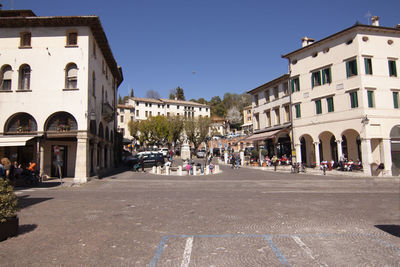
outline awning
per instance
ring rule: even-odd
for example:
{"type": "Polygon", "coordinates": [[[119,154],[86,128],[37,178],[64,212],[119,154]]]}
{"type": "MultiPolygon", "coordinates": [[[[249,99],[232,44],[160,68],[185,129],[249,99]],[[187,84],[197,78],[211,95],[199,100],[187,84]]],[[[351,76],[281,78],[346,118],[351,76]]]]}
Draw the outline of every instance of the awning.
{"type": "Polygon", "coordinates": [[[28,141],[36,137],[37,136],[9,136],[5,137],[0,137],[0,147],[4,147],[21,146],[25,146],[27,141],[28,141]]]}
{"type": "Polygon", "coordinates": [[[272,138],[274,138],[278,132],[282,131],[282,129],[278,129],[280,130],[277,130],[266,132],[254,134],[250,136],[243,140],[241,141],[247,141],[245,142],[252,141],[258,141],[267,139],[272,138]]]}

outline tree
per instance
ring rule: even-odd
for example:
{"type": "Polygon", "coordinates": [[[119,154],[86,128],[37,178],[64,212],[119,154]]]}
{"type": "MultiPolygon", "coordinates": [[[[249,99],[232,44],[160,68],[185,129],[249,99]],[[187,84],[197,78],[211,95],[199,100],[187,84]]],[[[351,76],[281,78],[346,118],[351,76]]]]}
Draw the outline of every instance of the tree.
{"type": "Polygon", "coordinates": [[[129,98],[129,96],[124,96],[122,100],[122,104],[126,104],[128,102],[129,98]]]}
{"type": "Polygon", "coordinates": [[[160,98],[160,95],[157,91],[153,90],[149,90],[146,92],[146,96],[147,98],[158,99],[160,98]]]}
{"type": "Polygon", "coordinates": [[[198,117],[195,119],[186,119],[184,123],[184,128],[186,136],[188,141],[194,145],[195,150],[196,152],[199,146],[200,146],[202,142],[206,141],[209,133],[209,128],[211,124],[211,122],[210,118],[206,117],[198,117]]]}
{"type": "Polygon", "coordinates": [[[242,123],[243,120],[242,115],[242,114],[236,106],[232,106],[227,112],[227,116],[226,117],[229,122],[229,123],[231,126],[232,127],[238,129],[242,123]]]}
{"type": "Polygon", "coordinates": [[[184,127],[184,122],[181,116],[170,116],[168,118],[167,116],[168,134],[168,143],[170,144],[174,143],[175,145],[180,138],[181,138],[184,127]]]}
{"type": "Polygon", "coordinates": [[[118,100],[118,104],[123,104],[121,96],[119,94],[118,100]]]}
{"type": "Polygon", "coordinates": [[[195,102],[199,102],[198,103],[207,105],[208,103],[204,98],[200,98],[195,102]]]}
{"type": "Polygon", "coordinates": [[[176,96],[177,100],[183,100],[184,102],[185,98],[183,89],[178,86],[176,89],[176,96]]]}
{"type": "Polygon", "coordinates": [[[134,92],[132,88],[130,92],[130,97],[134,97],[134,92]]]}
{"type": "Polygon", "coordinates": [[[132,121],[129,121],[128,125],[128,129],[130,133],[130,135],[134,137],[136,140],[140,140],[139,139],[140,134],[139,127],[140,122],[139,121],[135,121],[131,120],[132,121]]]}

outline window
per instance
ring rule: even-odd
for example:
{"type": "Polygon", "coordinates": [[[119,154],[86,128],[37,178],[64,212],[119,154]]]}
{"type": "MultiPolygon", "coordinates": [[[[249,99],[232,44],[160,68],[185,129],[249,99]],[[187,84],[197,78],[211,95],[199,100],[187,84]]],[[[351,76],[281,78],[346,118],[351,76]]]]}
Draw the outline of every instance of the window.
{"type": "Polygon", "coordinates": [[[390,60],[388,61],[389,69],[389,76],[392,77],[397,77],[396,61],[392,60],[390,60]]]}
{"type": "Polygon", "coordinates": [[[68,32],[67,35],[67,46],[77,46],[77,32],[68,32]]]}
{"type": "Polygon", "coordinates": [[[167,117],[171,116],[170,115],[170,112],[167,112],[167,117]]]}
{"type": "Polygon", "coordinates": [[[399,107],[399,96],[398,92],[393,92],[393,98],[394,108],[398,109],[399,107]]]}
{"type": "Polygon", "coordinates": [[[358,75],[357,68],[357,63],[356,59],[352,59],[354,60],[347,61],[346,64],[346,71],[347,77],[350,77],[358,75]]]}
{"type": "Polygon", "coordinates": [[[370,90],[367,91],[368,101],[368,107],[373,108],[374,106],[374,92],[370,90]]]}
{"type": "Polygon", "coordinates": [[[358,98],[357,91],[353,91],[355,92],[351,92],[349,93],[350,97],[351,108],[357,108],[358,106],[358,98]]]}
{"type": "Polygon", "coordinates": [[[203,110],[201,109],[203,108],[199,107],[199,111],[203,110]]]}
{"type": "Polygon", "coordinates": [[[158,113],[159,117],[161,114],[159,111],[158,113]]]}
{"type": "Polygon", "coordinates": [[[152,105],[153,104],[149,103],[149,107],[152,107],[152,105]]]}
{"type": "Polygon", "coordinates": [[[296,104],[295,106],[296,118],[300,118],[301,117],[301,113],[300,104],[296,104]]]}
{"type": "Polygon", "coordinates": [[[93,97],[96,97],[96,92],[95,94],[96,88],[96,81],[95,72],[93,72],[92,75],[92,93],[93,97]]]}
{"type": "Polygon", "coordinates": [[[274,90],[274,98],[277,99],[279,98],[279,91],[278,87],[275,87],[274,90]]]}
{"type": "Polygon", "coordinates": [[[292,93],[299,91],[300,91],[300,88],[299,77],[292,79],[291,82],[291,89],[292,93]]]}
{"type": "Polygon", "coordinates": [[[148,111],[145,111],[145,117],[148,117],[148,111]]]}
{"type": "Polygon", "coordinates": [[[148,103],[145,103],[145,107],[148,107],[148,103]]]}
{"type": "Polygon", "coordinates": [[[158,108],[160,108],[160,104],[158,104],[158,108]]]}
{"type": "Polygon", "coordinates": [[[260,129],[259,118],[259,114],[257,113],[258,114],[254,114],[255,126],[256,129],[260,129]]]}
{"type": "Polygon", "coordinates": [[[12,70],[11,66],[7,65],[3,67],[1,70],[0,85],[0,90],[8,91],[11,90],[11,86],[12,70]]]}
{"type": "Polygon", "coordinates": [[[317,72],[313,72],[311,77],[312,87],[312,88],[316,86],[320,86],[321,84],[321,75],[320,71],[315,71],[317,72]]]}
{"type": "Polygon", "coordinates": [[[326,99],[327,101],[328,112],[334,112],[334,104],[333,97],[329,97],[326,99]]]}
{"type": "Polygon", "coordinates": [[[130,116],[130,120],[133,121],[134,120],[134,116],[130,116]]]}
{"type": "Polygon", "coordinates": [[[22,65],[20,68],[19,72],[20,76],[19,83],[19,89],[22,90],[29,90],[30,88],[30,80],[31,70],[29,65],[22,65]]]}
{"type": "Polygon", "coordinates": [[[206,108],[207,113],[208,112],[208,108],[206,108]]]}
{"type": "Polygon", "coordinates": [[[289,93],[288,87],[288,83],[286,82],[282,84],[283,90],[284,95],[288,95],[289,93]]]}
{"type": "Polygon", "coordinates": [[[258,106],[259,104],[259,97],[257,93],[255,96],[254,94],[254,100],[255,106],[258,106]]]}
{"type": "Polygon", "coordinates": [[[152,111],[149,111],[149,115],[151,118],[152,114],[152,111]]]}
{"type": "Polygon", "coordinates": [[[264,92],[265,96],[266,103],[267,102],[271,101],[270,100],[270,94],[269,89],[264,92]]]}
{"type": "Polygon", "coordinates": [[[371,75],[373,74],[372,69],[372,59],[370,58],[364,58],[365,70],[365,74],[367,75],[371,75]]]}
{"type": "Polygon", "coordinates": [[[170,108],[170,106],[171,105],[167,104],[167,108],[170,108]]]}
{"type": "Polygon", "coordinates": [[[285,105],[287,106],[284,106],[285,116],[285,122],[289,122],[290,120],[290,114],[289,109],[290,111],[289,105],[285,105]]]}
{"type": "Polygon", "coordinates": [[[21,33],[20,38],[20,47],[31,47],[31,33],[29,32],[23,32],[25,33],[21,33]]]}
{"type": "Polygon", "coordinates": [[[322,108],[321,101],[320,99],[315,101],[316,109],[316,114],[322,114],[322,108]]]}
{"type": "Polygon", "coordinates": [[[332,82],[331,73],[331,68],[329,67],[330,68],[326,68],[322,70],[322,84],[330,84],[332,82]]]}
{"type": "Polygon", "coordinates": [[[280,124],[281,124],[280,116],[280,112],[279,108],[277,108],[274,110],[275,114],[275,124],[279,125],[280,124]]]}
{"type": "Polygon", "coordinates": [[[181,107],[178,105],[177,108],[178,109],[181,107]]]}
{"type": "Polygon", "coordinates": [[[136,110],[136,117],[139,117],[139,110],[136,110]]]}
{"type": "Polygon", "coordinates": [[[120,112],[123,113],[125,111],[124,108],[120,108],[120,112]]]}
{"type": "Polygon", "coordinates": [[[76,89],[77,87],[77,74],[78,70],[76,64],[72,63],[70,64],[68,64],[66,68],[66,71],[65,76],[66,74],[65,81],[65,88],[70,89],[76,89]]]}
{"type": "Polygon", "coordinates": [[[121,115],[120,120],[121,123],[125,122],[124,121],[124,117],[125,116],[121,115]]]}
{"type": "Polygon", "coordinates": [[[267,111],[266,112],[266,127],[270,127],[271,125],[271,114],[269,110],[267,111]]]}

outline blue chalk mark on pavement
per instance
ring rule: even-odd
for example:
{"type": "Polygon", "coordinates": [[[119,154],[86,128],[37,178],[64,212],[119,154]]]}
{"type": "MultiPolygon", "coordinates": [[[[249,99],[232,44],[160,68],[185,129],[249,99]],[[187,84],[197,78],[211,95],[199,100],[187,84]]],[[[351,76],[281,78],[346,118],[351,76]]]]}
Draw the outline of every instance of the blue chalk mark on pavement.
{"type": "Polygon", "coordinates": [[[272,240],[271,236],[267,235],[264,236],[264,237],[266,241],[267,241],[271,248],[274,252],[278,258],[279,260],[283,265],[290,266],[286,259],[283,255],[275,245],[272,240]]]}

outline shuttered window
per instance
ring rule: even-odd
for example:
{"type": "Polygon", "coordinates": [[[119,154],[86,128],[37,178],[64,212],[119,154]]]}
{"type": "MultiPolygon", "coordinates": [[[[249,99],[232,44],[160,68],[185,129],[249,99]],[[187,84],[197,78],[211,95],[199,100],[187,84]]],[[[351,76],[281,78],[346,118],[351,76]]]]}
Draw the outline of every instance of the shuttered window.
{"type": "Polygon", "coordinates": [[[322,109],[321,100],[317,100],[315,101],[316,109],[316,114],[320,114],[322,113],[322,109]]]}
{"type": "Polygon", "coordinates": [[[346,63],[346,71],[347,77],[350,77],[358,75],[357,67],[357,63],[356,59],[348,61],[346,63]]]}
{"type": "Polygon", "coordinates": [[[368,107],[372,108],[373,106],[374,108],[374,92],[372,91],[367,91],[368,99],[368,107]]]}
{"type": "Polygon", "coordinates": [[[393,98],[394,108],[398,109],[399,107],[399,101],[398,92],[393,92],[393,98]]]}
{"type": "Polygon", "coordinates": [[[365,70],[365,74],[370,75],[372,75],[373,74],[372,69],[372,59],[370,58],[364,58],[365,70]]]}
{"type": "Polygon", "coordinates": [[[396,62],[397,61],[391,60],[388,61],[389,69],[389,76],[392,77],[397,77],[397,73],[396,62]]]}

